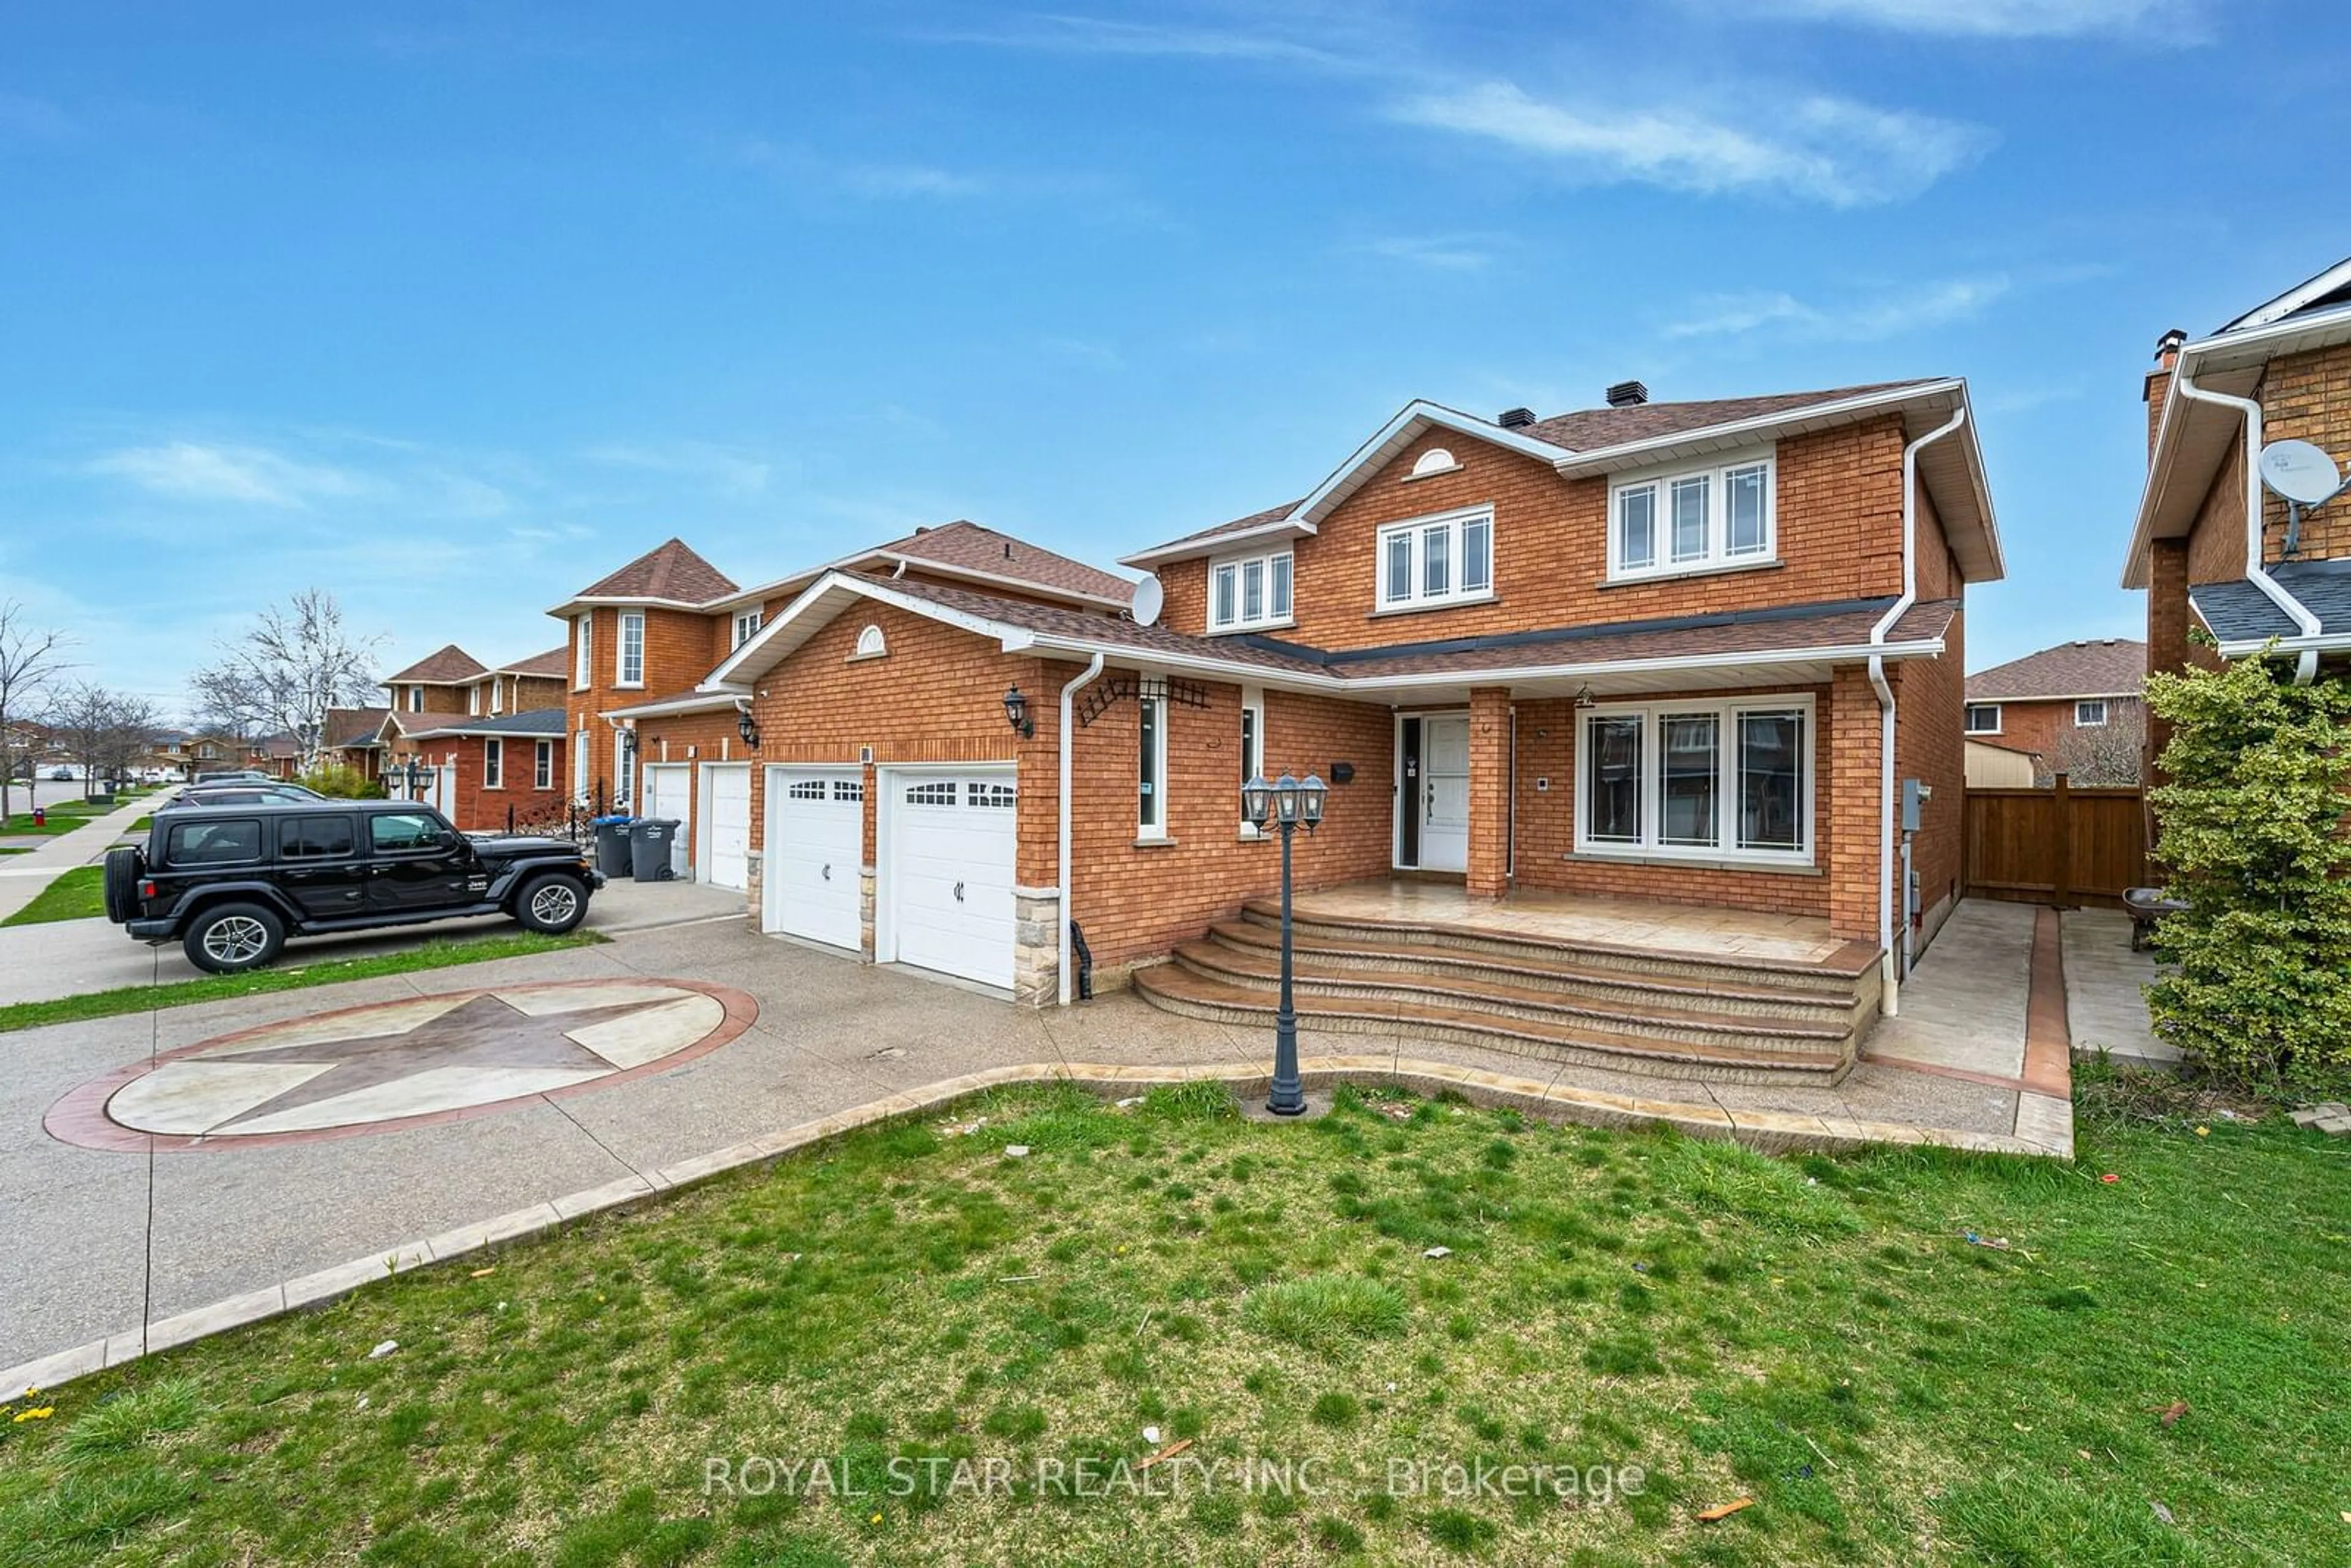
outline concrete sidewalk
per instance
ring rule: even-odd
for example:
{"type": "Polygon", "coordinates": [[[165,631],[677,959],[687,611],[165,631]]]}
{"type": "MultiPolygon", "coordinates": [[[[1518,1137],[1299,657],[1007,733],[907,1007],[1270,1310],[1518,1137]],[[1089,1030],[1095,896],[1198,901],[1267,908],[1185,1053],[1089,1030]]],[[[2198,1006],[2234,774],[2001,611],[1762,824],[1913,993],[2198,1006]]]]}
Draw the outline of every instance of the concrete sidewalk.
{"type": "Polygon", "coordinates": [[[152,792],[136,798],[68,832],[57,835],[26,853],[0,858],[0,921],[22,909],[57,877],[66,872],[100,860],[130,830],[131,823],[149,814],[164,795],[152,792]]]}

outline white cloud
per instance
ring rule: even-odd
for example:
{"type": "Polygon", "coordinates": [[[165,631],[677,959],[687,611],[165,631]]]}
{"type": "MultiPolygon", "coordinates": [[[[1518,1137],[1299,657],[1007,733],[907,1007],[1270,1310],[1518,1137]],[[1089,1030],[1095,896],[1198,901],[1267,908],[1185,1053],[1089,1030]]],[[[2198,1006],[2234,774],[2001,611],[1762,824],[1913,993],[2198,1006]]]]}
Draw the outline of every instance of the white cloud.
{"type": "Polygon", "coordinates": [[[2199,41],[2205,35],[2199,0],[1772,0],[1764,9],[1783,16],[1846,23],[1888,30],[1937,36],[1997,38],[2041,38],[2110,36],[2183,43],[2199,41]]]}
{"type": "Polygon", "coordinates": [[[1491,263],[1499,236],[1480,232],[1447,235],[1389,236],[1372,241],[1361,247],[1364,251],[1390,260],[1433,270],[1469,272],[1481,270],[1491,263]]]}
{"type": "Polygon", "coordinates": [[[715,443],[687,440],[678,440],[644,444],[611,444],[592,448],[581,455],[593,464],[664,474],[690,481],[715,495],[737,498],[758,495],[766,489],[772,473],[772,463],[760,455],[715,443]]]}
{"type": "Polygon", "coordinates": [[[1030,16],[1001,28],[925,34],[926,41],[1093,55],[1264,61],[1329,68],[1346,65],[1347,57],[1328,48],[1261,32],[1192,27],[1065,15],[1030,16]]]}
{"type": "Polygon", "coordinates": [[[1570,177],[1602,183],[1636,183],[1699,193],[1755,193],[1848,207],[1903,201],[1980,155],[1990,143],[1989,133],[1977,127],[1821,96],[1772,102],[1766,94],[1740,97],[1771,103],[1770,118],[1745,124],[1695,108],[1617,109],[1594,102],[1537,99],[1509,81],[1491,81],[1408,99],[1392,110],[1399,120],[1487,140],[1547,160],[1570,177]]]}
{"type": "Polygon", "coordinates": [[[157,494],[187,499],[236,503],[299,509],[319,499],[347,498],[365,494],[371,486],[362,477],[331,465],[298,462],[262,447],[217,445],[173,440],[163,444],[126,448],[100,455],[87,465],[94,473],[122,478],[157,494]]]}
{"type": "Polygon", "coordinates": [[[1791,338],[1862,341],[1878,340],[1972,318],[2009,290],[2009,280],[2001,275],[1982,277],[1949,279],[1899,291],[1882,291],[1827,305],[1809,303],[1785,292],[1759,291],[1708,296],[1696,302],[1695,314],[1665,328],[1667,338],[1726,337],[1766,330],[1791,338]]]}

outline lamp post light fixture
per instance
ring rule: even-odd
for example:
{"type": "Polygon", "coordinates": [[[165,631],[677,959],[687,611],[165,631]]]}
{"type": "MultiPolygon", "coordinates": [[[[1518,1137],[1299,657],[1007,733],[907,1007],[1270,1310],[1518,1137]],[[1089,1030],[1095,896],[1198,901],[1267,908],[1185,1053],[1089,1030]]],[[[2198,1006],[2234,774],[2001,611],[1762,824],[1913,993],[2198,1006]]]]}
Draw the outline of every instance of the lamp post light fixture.
{"type": "Polygon", "coordinates": [[[1003,698],[1003,706],[1010,727],[1024,738],[1034,738],[1034,721],[1029,713],[1027,698],[1015,683],[1003,698]]]}
{"type": "Polygon", "coordinates": [[[1280,831],[1282,852],[1280,894],[1280,968],[1274,1071],[1268,1103],[1269,1113],[1281,1116],[1301,1115],[1306,1109],[1298,1058],[1296,1017],[1293,998],[1292,836],[1301,825],[1311,832],[1322,819],[1328,790],[1320,777],[1310,774],[1303,781],[1286,772],[1278,782],[1269,783],[1260,774],[1240,787],[1245,819],[1260,833],[1270,824],[1280,831]]]}

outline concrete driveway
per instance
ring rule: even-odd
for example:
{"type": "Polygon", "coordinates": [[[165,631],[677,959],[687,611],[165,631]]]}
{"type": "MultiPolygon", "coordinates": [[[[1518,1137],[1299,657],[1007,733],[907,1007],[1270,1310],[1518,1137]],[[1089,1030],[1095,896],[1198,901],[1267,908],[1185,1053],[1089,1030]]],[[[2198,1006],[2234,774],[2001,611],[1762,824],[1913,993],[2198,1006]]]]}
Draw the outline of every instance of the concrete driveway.
{"type": "MultiPolygon", "coordinates": [[[[120,927],[99,918],[0,927],[0,1006],[203,977],[176,944],[152,947],[131,939],[120,927]]],[[[610,935],[700,921],[745,917],[744,894],[690,882],[641,883],[615,881],[591,898],[588,925],[610,935]]],[[[504,933],[517,929],[503,919],[469,919],[402,927],[394,932],[304,939],[290,944],[282,964],[291,966],[359,957],[402,949],[430,936],[463,936],[504,933]]]]}

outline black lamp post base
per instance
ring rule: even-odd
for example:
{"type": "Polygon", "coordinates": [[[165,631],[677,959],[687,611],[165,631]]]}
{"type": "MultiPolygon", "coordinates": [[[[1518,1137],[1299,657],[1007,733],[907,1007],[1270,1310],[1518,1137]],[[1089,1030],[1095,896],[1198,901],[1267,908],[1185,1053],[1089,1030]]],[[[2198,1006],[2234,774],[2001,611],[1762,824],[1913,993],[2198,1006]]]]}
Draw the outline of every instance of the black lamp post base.
{"type": "Polygon", "coordinates": [[[1280,1125],[1293,1125],[1311,1122],[1329,1113],[1333,1108],[1333,1098],[1331,1090],[1318,1089],[1305,1092],[1301,1097],[1303,1103],[1297,1111],[1286,1113],[1275,1112],[1267,1101],[1247,1100],[1242,1103],[1242,1113],[1245,1120],[1255,1123],[1280,1125]]]}

